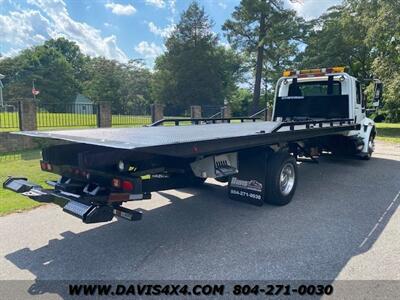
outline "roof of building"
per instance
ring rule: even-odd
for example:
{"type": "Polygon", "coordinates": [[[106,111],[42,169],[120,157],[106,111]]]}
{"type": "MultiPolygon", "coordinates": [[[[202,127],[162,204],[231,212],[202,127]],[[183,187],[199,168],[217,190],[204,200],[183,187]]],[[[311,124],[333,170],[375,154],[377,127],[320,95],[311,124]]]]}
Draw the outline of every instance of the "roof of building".
{"type": "Polygon", "coordinates": [[[93,104],[93,101],[89,98],[82,94],[78,93],[74,101],[75,104],[93,104]]]}

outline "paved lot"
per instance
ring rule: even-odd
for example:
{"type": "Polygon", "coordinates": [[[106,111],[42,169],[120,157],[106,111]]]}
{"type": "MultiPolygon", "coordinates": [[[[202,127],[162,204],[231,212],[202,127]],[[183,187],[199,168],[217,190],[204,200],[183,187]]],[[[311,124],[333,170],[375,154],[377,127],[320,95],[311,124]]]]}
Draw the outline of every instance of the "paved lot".
{"type": "Polygon", "coordinates": [[[122,220],[98,225],[86,225],[52,205],[39,208],[26,213],[14,214],[0,218],[0,279],[249,279],[375,279],[400,280],[400,195],[400,145],[378,143],[375,155],[370,162],[332,158],[322,158],[320,164],[302,164],[299,169],[300,178],[297,192],[291,204],[284,207],[263,206],[257,207],[229,200],[225,186],[210,183],[201,188],[155,193],[152,200],[139,202],[130,206],[144,209],[144,219],[140,222],[132,223],[122,220]]]}

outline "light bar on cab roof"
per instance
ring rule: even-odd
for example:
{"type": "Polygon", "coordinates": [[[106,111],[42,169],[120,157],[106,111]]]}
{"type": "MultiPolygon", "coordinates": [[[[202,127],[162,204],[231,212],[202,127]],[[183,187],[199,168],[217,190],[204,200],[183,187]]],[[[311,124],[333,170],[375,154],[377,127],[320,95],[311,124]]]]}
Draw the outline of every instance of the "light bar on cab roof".
{"type": "Polygon", "coordinates": [[[313,69],[295,70],[286,70],[282,73],[284,77],[296,76],[301,78],[302,77],[312,77],[323,76],[327,74],[336,73],[340,73],[345,72],[345,67],[332,67],[328,68],[313,69]]]}

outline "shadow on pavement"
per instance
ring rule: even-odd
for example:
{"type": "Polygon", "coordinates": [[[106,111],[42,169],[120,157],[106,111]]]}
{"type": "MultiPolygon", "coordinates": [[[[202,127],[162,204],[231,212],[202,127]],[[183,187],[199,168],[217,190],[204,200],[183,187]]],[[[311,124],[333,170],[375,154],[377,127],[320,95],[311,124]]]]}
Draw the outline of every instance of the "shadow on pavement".
{"type": "Polygon", "coordinates": [[[228,200],[226,187],[207,183],[199,189],[182,189],[187,196],[183,199],[171,191],[159,192],[160,196],[166,198],[168,204],[144,212],[143,220],[137,223],[130,223],[123,220],[106,224],[80,233],[64,232],[61,240],[50,240],[49,244],[34,250],[25,248],[6,255],[7,259],[21,269],[27,270],[36,276],[38,283],[29,291],[33,294],[46,292],[61,293],[54,285],[50,288],[39,284],[44,280],[137,280],[141,279],[200,280],[324,280],[333,281],[351,258],[369,250],[382,232],[399,205],[400,199],[395,200],[400,188],[400,161],[373,158],[370,162],[332,158],[322,158],[320,164],[302,164],[299,169],[299,183],[293,202],[284,207],[263,206],[259,207],[228,200]]]}

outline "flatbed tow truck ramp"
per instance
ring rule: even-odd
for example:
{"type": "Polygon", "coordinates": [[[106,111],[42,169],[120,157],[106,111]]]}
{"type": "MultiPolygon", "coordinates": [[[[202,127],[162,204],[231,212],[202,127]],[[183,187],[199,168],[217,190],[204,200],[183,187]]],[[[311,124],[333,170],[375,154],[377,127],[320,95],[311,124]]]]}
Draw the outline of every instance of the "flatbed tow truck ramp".
{"type": "MultiPolygon", "coordinates": [[[[51,202],[60,205],[64,211],[81,219],[85,224],[109,221],[116,216],[132,221],[141,219],[142,213],[122,206],[124,202],[151,199],[151,192],[200,185],[209,177],[228,184],[228,194],[231,199],[243,201],[258,205],[266,203],[274,205],[286,205],[291,201],[298,181],[297,161],[316,162],[320,153],[344,154],[369,160],[374,149],[373,143],[376,132],[373,121],[367,118],[357,91],[357,80],[339,69],[331,68],[316,73],[308,72],[306,78],[302,78],[300,73],[286,75],[278,81],[273,112],[273,121],[266,122],[251,118],[201,119],[165,119],[146,127],[23,132],[15,133],[37,138],[59,140],[57,144],[46,147],[42,150],[41,170],[61,175],[59,181],[47,182],[52,188],[47,190],[23,177],[10,177],[3,183],[3,187],[41,202],[51,202]],[[161,126],[171,122],[177,126],[161,126]],[[178,126],[182,123],[191,125],[178,126]]],[[[382,88],[378,85],[376,89],[380,95],[382,88]]]]}

